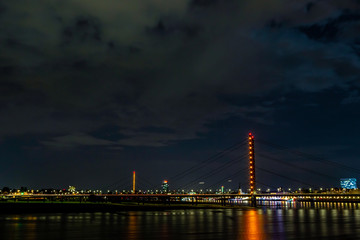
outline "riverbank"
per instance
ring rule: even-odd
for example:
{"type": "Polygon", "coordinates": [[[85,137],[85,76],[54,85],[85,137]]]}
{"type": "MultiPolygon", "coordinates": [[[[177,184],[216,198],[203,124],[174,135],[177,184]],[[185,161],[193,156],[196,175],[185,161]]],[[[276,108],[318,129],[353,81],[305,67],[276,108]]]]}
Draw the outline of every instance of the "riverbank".
{"type": "Polygon", "coordinates": [[[146,204],[130,203],[88,203],[66,202],[61,203],[53,202],[39,203],[41,202],[17,202],[13,203],[9,202],[0,203],[0,214],[5,213],[7,214],[12,213],[58,213],[62,212],[66,213],[89,212],[107,212],[130,211],[162,211],[166,210],[187,209],[212,209],[247,208],[249,207],[234,205],[223,206],[216,204],[177,204],[160,204],[150,203],[146,204]]]}

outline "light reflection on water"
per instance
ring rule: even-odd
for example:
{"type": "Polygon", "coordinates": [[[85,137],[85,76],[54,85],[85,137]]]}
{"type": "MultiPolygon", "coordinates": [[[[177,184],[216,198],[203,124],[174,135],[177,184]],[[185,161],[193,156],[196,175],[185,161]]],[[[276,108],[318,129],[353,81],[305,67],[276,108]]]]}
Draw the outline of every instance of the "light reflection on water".
{"type": "Polygon", "coordinates": [[[0,215],[0,239],[5,240],[65,239],[91,239],[95,240],[104,239],[190,239],[236,239],[240,240],[287,239],[359,239],[360,233],[360,208],[352,205],[332,208],[326,208],[319,206],[315,208],[260,208],[243,210],[237,209],[215,209],[179,210],[136,212],[98,213],[81,213],[36,214],[0,215]]]}
{"type": "MultiPolygon", "coordinates": [[[[360,207],[360,203],[353,203],[349,202],[349,203],[345,202],[339,203],[341,202],[305,202],[285,201],[258,201],[256,206],[266,206],[272,208],[282,208],[280,209],[289,208],[326,208],[330,209],[331,208],[346,209],[351,208],[349,209],[355,208],[359,209],[360,207]]],[[[243,202],[243,203],[239,205],[249,205],[249,203],[247,202],[243,202]]]]}

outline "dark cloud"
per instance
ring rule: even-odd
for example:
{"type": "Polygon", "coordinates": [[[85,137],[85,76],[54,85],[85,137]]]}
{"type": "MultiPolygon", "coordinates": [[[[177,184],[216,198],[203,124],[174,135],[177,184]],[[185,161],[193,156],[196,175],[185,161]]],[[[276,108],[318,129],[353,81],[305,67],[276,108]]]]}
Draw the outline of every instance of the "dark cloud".
{"type": "Polygon", "coordinates": [[[334,23],[328,23],[324,25],[323,26],[315,24],[308,27],[300,27],[300,30],[306,34],[310,39],[325,41],[336,41],[336,37],[339,31],[338,27],[335,26],[334,23]]]}
{"type": "Polygon", "coordinates": [[[5,13],[6,11],[6,7],[2,4],[0,4],[0,18],[1,16],[1,15],[5,13]]]}
{"type": "Polygon", "coordinates": [[[178,22],[172,22],[169,18],[169,22],[166,22],[161,19],[157,22],[156,26],[149,28],[148,31],[151,34],[161,36],[167,36],[165,35],[175,34],[180,37],[195,37],[199,34],[200,30],[201,29],[194,24],[194,25],[178,22]]]}
{"type": "Polygon", "coordinates": [[[250,2],[197,0],[168,2],[164,1],[151,1],[145,4],[137,1],[126,1],[122,3],[113,0],[106,3],[87,1],[52,3],[41,1],[36,4],[13,2],[4,3],[1,21],[1,83],[7,94],[1,95],[4,103],[1,109],[1,122],[7,129],[0,131],[1,136],[9,136],[25,134],[39,134],[39,141],[47,146],[62,146],[95,145],[116,147],[129,146],[165,146],[182,140],[197,139],[203,134],[211,131],[209,124],[234,116],[266,125],[272,124],[276,108],[260,104],[271,97],[270,102],[291,91],[318,92],[335,87],[346,89],[350,85],[358,82],[359,58],[356,44],[358,40],[354,30],[358,25],[359,16],[354,9],[360,7],[353,1],[330,1],[326,4],[322,1],[274,1],[270,3],[259,0],[250,2]],[[117,139],[106,140],[105,136],[92,134],[106,126],[115,126],[117,139]],[[150,128],[172,130],[168,133],[149,131],[150,128]],[[243,100],[234,102],[223,100],[235,98],[243,100]]]}
{"type": "Polygon", "coordinates": [[[360,98],[359,91],[357,90],[355,90],[350,92],[349,96],[348,96],[342,100],[342,104],[351,104],[358,103],[360,102],[360,98]]]}
{"type": "Polygon", "coordinates": [[[65,28],[62,33],[63,37],[64,44],[68,44],[74,41],[78,41],[81,43],[87,42],[96,41],[96,42],[101,41],[101,28],[100,24],[98,20],[94,18],[78,17],[71,26],[65,27],[65,28]]]}
{"type": "Polygon", "coordinates": [[[336,18],[325,20],[323,24],[314,24],[310,26],[303,26],[298,29],[303,32],[311,39],[319,41],[330,42],[337,41],[340,34],[346,33],[346,27],[350,27],[343,25],[353,24],[360,25],[360,14],[354,13],[345,12],[336,18]]]}
{"type": "Polygon", "coordinates": [[[305,5],[307,6],[305,7],[307,12],[311,11],[311,10],[314,6],[315,4],[313,2],[309,2],[305,5]]]}
{"type": "Polygon", "coordinates": [[[78,134],[69,135],[65,136],[57,137],[53,139],[50,141],[45,141],[42,143],[50,147],[58,148],[63,149],[76,147],[81,146],[108,146],[112,147],[115,145],[116,148],[116,143],[110,141],[96,138],[82,133],[78,133],[78,134]]]}
{"type": "Polygon", "coordinates": [[[193,0],[189,3],[193,6],[198,6],[205,7],[217,4],[220,1],[216,0],[193,0]]]}

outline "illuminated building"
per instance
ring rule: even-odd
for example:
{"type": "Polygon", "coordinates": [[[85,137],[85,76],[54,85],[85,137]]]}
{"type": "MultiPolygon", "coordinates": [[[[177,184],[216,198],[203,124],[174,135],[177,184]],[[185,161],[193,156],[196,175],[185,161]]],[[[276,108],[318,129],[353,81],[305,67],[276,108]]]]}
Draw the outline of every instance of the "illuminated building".
{"type": "Polygon", "coordinates": [[[167,180],[164,180],[162,184],[162,188],[164,192],[168,192],[169,188],[169,185],[167,180]]]}
{"type": "Polygon", "coordinates": [[[75,193],[76,189],[74,186],[69,186],[68,191],[68,192],[73,193],[75,193]]]}
{"type": "Polygon", "coordinates": [[[341,180],[340,178],[340,182],[341,188],[348,189],[357,189],[356,178],[342,178],[341,180]]]}

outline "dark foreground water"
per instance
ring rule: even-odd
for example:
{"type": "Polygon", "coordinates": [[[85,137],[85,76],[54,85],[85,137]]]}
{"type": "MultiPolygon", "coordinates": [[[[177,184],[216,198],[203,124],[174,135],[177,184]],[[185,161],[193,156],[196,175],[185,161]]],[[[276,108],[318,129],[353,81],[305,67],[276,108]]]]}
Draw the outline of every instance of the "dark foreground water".
{"type": "Polygon", "coordinates": [[[356,205],[352,207],[318,208],[299,208],[285,209],[267,208],[243,210],[237,209],[224,209],[216,210],[210,209],[133,212],[103,213],[69,213],[0,215],[0,240],[15,239],[27,240],[80,239],[182,239],[186,240],[197,239],[247,239],[251,240],[268,239],[360,239],[360,210],[356,205]]]}

